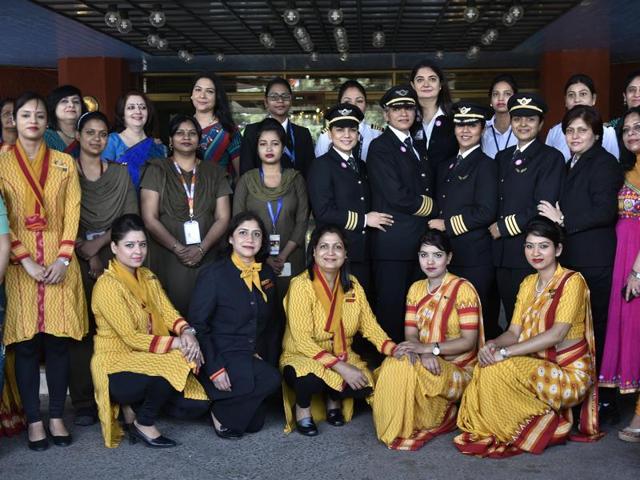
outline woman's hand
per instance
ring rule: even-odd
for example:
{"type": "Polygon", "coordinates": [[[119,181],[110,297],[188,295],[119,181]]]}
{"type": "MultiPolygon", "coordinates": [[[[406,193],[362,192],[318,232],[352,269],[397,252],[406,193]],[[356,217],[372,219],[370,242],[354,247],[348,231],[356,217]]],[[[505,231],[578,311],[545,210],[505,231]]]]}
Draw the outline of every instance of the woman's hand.
{"type": "Polygon", "coordinates": [[[202,260],[204,256],[203,251],[200,246],[196,245],[191,245],[183,248],[181,252],[178,256],[181,262],[186,266],[192,267],[198,265],[202,260]]]}
{"type": "Polygon", "coordinates": [[[496,350],[495,344],[491,343],[486,343],[478,352],[478,360],[481,367],[485,367],[494,363],[494,357],[496,350]]]}
{"type": "Polygon", "coordinates": [[[181,347],[181,351],[187,362],[195,362],[200,355],[200,347],[198,342],[195,336],[190,332],[185,331],[180,335],[181,347]]]}
{"type": "Polygon", "coordinates": [[[636,278],[631,272],[627,279],[627,283],[625,293],[625,300],[628,301],[633,297],[640,295],[640,279],[636,278]]]}
{"type": "Polygon", "coordinates": [[[435,229],[441,231],[446,231],[446,228],[444,219],[433,219],[428,222],[429,229],[430,228],[435,229]]]}
{"type": "Polygon", "coordinates": [[[92,240],[77,240],[75,246],[75,251],[78,256],[86,261],[93,257],[97,255],[100,250],[102,246],[101,241],[101,237],[98,237],[92,240]]]}
{"type": "Polygon", "coordinates": [[[366,226],[378,229],[386,232],[385,226],[392,226],[394,222],[393,220],[393,216],[389,214],[373,211],[366,213],[366,226]]]}
{"type": "Polygon", "coordinates": [[[345,362],[339,361],[333,368],[344,380],[353,390],[359,390],[368,386],[368,379],[361,370],[356,367],[345,362]]]}
{"type": "Polygon", "coordinates": [[[68,267],[60,259],[56,259],[52,264],[46,267],[43,278],[43,282],[46,284],[56,284],[61,282],[64,280],[68,267]]]}
{"type": "Polygon", "coordinates": [[[563,215],[558,202],[556,202],[555,207],[549,202],[545,200],[542,200],[537,207],[539,214],[551,220],[552,221],[561,225],[563,224],[563,215]]]}
{"type": "Polygon", "coordinates": [[[27,257],[22,260],[21,264],[29,276],[33,278],[37,282],[44,282],[45,267],[37,263],[31,258],[27,257]]]}
{"type": "Polygon", "coordinates": [[[94,256],[89,259],[89,275],[92,279],[96,280],[104,271],[104,266],[101,260],[98,256],[94,256]]]}
{"type": "Polygon", "coordinates": [[[221,373],[212,381],[216,389],[223,391],[231,391],[231,383],[228,375],[226,370],[221,373]]]}
{"type": "Polygon", "coordinates": [[[495,222],[489,226],[488,229],[493,239],[499,239],[501,236],[501,234],[498,227],[497,222],[495,222]]]}
{"type": "Polygon", "coordinates": [[[280,257],[278,256],[271,256],[267,258],[266,262],[273,270],[276,275],[280,274],[284,266],[285,262],[281,261],[280,257]]]}
{"type": "Polygon", "coordinates": [[[428,371],[434,375],[439,376],[441,373],[441,367],[437,357],[430,353],[427,353],[420,355],[421,363],[428,371]]]}
{"type": "Polygon", "coordinates": [[[403,354],[408,353],[414,353],[419,355],[428,352],[428,346],[418,341],[412,340],[409,340],[402,342],[398,345],[396,349],[402,352],[403,354]]]}

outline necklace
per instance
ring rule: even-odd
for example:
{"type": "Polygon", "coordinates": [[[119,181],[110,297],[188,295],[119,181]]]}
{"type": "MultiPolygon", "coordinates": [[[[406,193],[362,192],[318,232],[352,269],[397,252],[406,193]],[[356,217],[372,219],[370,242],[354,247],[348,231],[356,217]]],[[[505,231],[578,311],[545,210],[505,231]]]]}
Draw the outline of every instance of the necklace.
{"type": "Polygon", "coordinates": [[[73,141],[74,139],[75,141],[75,136],[69,135],[66,133],[61,129],[59,129],[58,132],[68,139],[73,141]]]}
{"type": "Polygon", "coordinates": [[[436,293],[442,285],[442,281],[437,287],[435,287],[433,291],[431,290],[429,281],[427,281],[427,290],[429,295],[432,295],[436,293]]]}
{"type": "Polygon", "coordinates": [[[537,295],[539,295],[544,292],[550,283],[553,278],[553,277],[547,281],[541,289],[538,288],[539,280],[539,278],[536,282],[535,289],[537,295]]]}

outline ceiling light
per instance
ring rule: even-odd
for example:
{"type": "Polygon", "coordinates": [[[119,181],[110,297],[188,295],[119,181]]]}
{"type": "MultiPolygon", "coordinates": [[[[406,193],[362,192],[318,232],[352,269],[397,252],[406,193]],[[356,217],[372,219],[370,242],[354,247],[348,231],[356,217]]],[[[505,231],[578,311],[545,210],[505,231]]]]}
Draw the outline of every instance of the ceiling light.
{"type": "Polygon", "coordinates": [[[120,20],[120,15],[116,5],[111,3],[108,7],[108,11],[105,13],[104,20],[106,25],[111,28],[116,28],[120,20]]]}
{"type": "Polygon", "coordinates": [[[169,40],[164,37],[160,37],[157,42],[156,46],[159,50],[163,50],[169,47],[169,40]]]}
{"type": "Polygon", "coordinates": [[[166,21],[166,16],[162,9],[161,4],[154,4],[151,11],[149,15],[149,20],[150,24],[154,27],[159,28],[165,25],[166,21]]]}
{"type": "Polygon", "coordinates": [[[313,51],[310,55],[310,60],[313,62],[317,62],[319,59],[319,54],[317,52],[313,51]]]}
{"type": "Polygon", "coordinates": [[[516,20],[514,21],[519,21],[524,15],[524,9],[520,4],[518,1],[514,1],[511,7],[509,8],[508,13],[516,20]]]}
{"type": "Polygon", "coordinates": [[[372,39],[372,43],[373,47],[378,48],[383,48],[385,44],[385,39],[386,41],[384,30],[383,32],[382,26],[378,26],[374,32],[373,31],[372,39]]]}
{"type": "Polygon", "coordinates": [[[157,47],[157,44],[160,38],[160,37],[156,30],[152,29],[150,33],[148,34],[146,38],[147,44],[151,47],[157,47]]]}
{"type": "Polygon", "coordinates": [[[493,28],[489,28],[483,35],[481,38],[481,43],[486,46],[490,45],[497,40],[499,33],[497,29],[493,28]]]}
{"type": "Polygon", "coordinates": [[[474,45],[470,46],[466,53],[466,58],[472,60],[472,59],[476,59],[480,51],[480,49],[477,45],[474,45]]]}
{"type": "Polygon", "coordinates": [[[120,18],[117,24],[117,29],[121,34],[126,34],[132,31],[133,26],[131,21],[128,16],[128,12],[123,10],[119,14],[120,18]]]}
{"type": "Polygon", "coordinates": [[[221,51],[218,51],[215,55],[215,57],[216,61],[220,63],[224,62],[225,58],[225,54],[221,51]]]}
{"type": "Polygon", "coordinates": [[[300,19],[300,12],[296,9],[294,1],[289,1],[287,7],[283,13],[283,18],[284,22],[288,25],[293,26],[299,23],[300,19]]]}
{"type": "Polygon", "coordinates": [[[345,62],[349,59],[349,55],[348,52],[341,52],[339,56],[340,61],[345,62]]]}
{"type": "Polygon", "coordinates": [[[275,48],[276,44],[275,40],[268,27],[264,27],[262,31],[259,36],[259,39],[261,43],[264,47],[268,49],[272,49],[275,48]]]}
{"type": "Polygon", "coordinates": [[[340,3],[336,0],[332,0],[331,7],[328,13],[328,20],[330,24],[335,25],[339,25],[343,22],[344,16],[342,9],[340,7],[340,3]]]}
{"type": "Polygon", "coordinates": [[[463,14],[464,19],[469,23],[474,23],[479,19],[480,15],[479,9],[476,6],[475,0],[468,0],[463,14]]]}
{"type": "Polygon", "coordinates": [[[442,50],[436,50],[435,54],[434,55],[436,59],[441,60],[444,58],[444,51],[442,50]]]}
{"type": "Polygon", "coordinates": [[[502,22],[505,26],[510,27],[514,25],[517,21],[508,11],[503,14],[502,18],[502,22]]]}

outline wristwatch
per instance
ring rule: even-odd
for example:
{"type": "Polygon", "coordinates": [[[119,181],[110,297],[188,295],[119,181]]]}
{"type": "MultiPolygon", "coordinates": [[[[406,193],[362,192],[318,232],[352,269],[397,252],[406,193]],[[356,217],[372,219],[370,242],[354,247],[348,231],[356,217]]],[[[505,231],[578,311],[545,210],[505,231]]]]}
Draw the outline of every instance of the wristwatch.
{"type": "Polygon", "coordinates": [[[186,332],[191,334],[195,336],[196,336],[196,329],[190,326],[185,328],[184,328],[181,333],[185,333],[186,332]]]}
{"type": "Polygon", "coordinates": [[[64,266],[68,267],[70,264],[70,263],[69,259],[63,257],[59,257],[58,256],[57,261],[61,262],[64,266]]]}
{"type": "Polygon", "coordinates": [[[640,280],[640,272],[638,272],[632,269],[631,273],[629,274],[632,276],[639,280],[640,280]]]}
{"type": "Polygon", "coordinates": [[[435,356],[439,356],[440,354],[440,347],[438,342],[435,342],[434,346],[432,350],[432,354],[435,356]]]}
{"type": "Polygon", "coordinates": [[[499,353],[503,359],[505,359],[509,358],[509,352],[507,348],[506,347],[502,347],[501,349],[500,347],[499,353]]]}

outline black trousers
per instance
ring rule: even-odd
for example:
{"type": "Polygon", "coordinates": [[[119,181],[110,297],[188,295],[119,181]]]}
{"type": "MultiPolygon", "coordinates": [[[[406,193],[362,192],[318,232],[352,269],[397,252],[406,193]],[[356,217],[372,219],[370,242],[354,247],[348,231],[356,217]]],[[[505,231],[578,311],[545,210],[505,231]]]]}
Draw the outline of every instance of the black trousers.
{"type": "Polygon", "coordinates": [[[40,381],[40,360],[43,353],[45,360],[45,368],[49,397],[49,418],[62,418],[69,380],[69,339],[65,337],[58,337],[48,334],[40,333],[35,335],[32,339],[14,344],[15,356],[16,381],[28,423],[41,422],[39,393],[40,381]]]}
{"type": "Polygon", "coordinates": [[[404,341],[404,324],[406,296],[411,284],[422,277],[417,259],[410,261],[399,261],[377,260],[373,263],[374,280],[376,300],[374,308],[378,322],[385,332],[397,343],[404,341]]]}
{"type": "Polygon", "coordinates": [[[202,369],[199,378],[209,398],[213,400],[212,411],[215,416],[223,426],[240,433],[253,433],[259,431],[264,425],[266,411],[263,404],[265,399],[281,387],[281,377],[279,371],[265,361],[254,358],[251,365],[253,378],[252,382],[253,388],[244,392],[238,392],[242,387],[237,384],[241,381],[236,382],[236,388],[234,392],[234,380],[235,376],[232,364],[227,367],[227,372],[230,377],[232,392],[223,392],[215,388],[214,383],[203,375],[202,369]]]}
{"type": "Polygon", "coordinates": [[[73,407],[76,413],[96,413],[97,409],[94,396],[94,390],[90,368],[90,363],[93,352],[93,332],[91,332],[80,341],[70,340],[69,345],[70,360],[71,364],[69,383],[69,391],[73,407]]]}
{"type": "Polygon", "coordinates": [[[318,394],[325,393],[333,400],[341,400],[345,398],[351,398],[360,399],[365,398],[371,395],[373,390],[370,386],[359,390],[353,390],[350,386],[346,386],[343,391],[338,391],[331,388],[321,379],[312,373],[302,377],[298,377],[295,370],[292,366],[285,366],[283,370],[283,377],[288,386],[294,390],[296,395],[296,404],[301,408],[307,408],[311,405],[312,396],[318,394]]]}
{"type": "Polygon", "coordinates": [[[368,260],[360,262],[351,262],[350,267],[351,273],[356,277],[363,288],[366,294],[369,301],[371,302],[372,298],[371,279],[371,262],[368,260]]]}
{"type": "MultiPolygon", "coordinates": [[[[505,310],[507,327],[511,322],[520,285],[526,276],[535,272],[533,268],[510,268],[498,267],[496,270],[496,277],[499,296],[505,310]]],[[[492,337],[486,337],[490,339],[492,337]]]]}
{"type": "Polygon", "coordinates": [[[497,287],[495,267],[491,265],[487,266],[474,266],[470,267],[451,265],[449,269],[451,273],[469,280],[476,289],[478,293],[482,306],[483,321],[485,337],[487,340],[496,338],[502,333],[502,329],[499,325],[499,321],[500,307],[497,287]]]}

